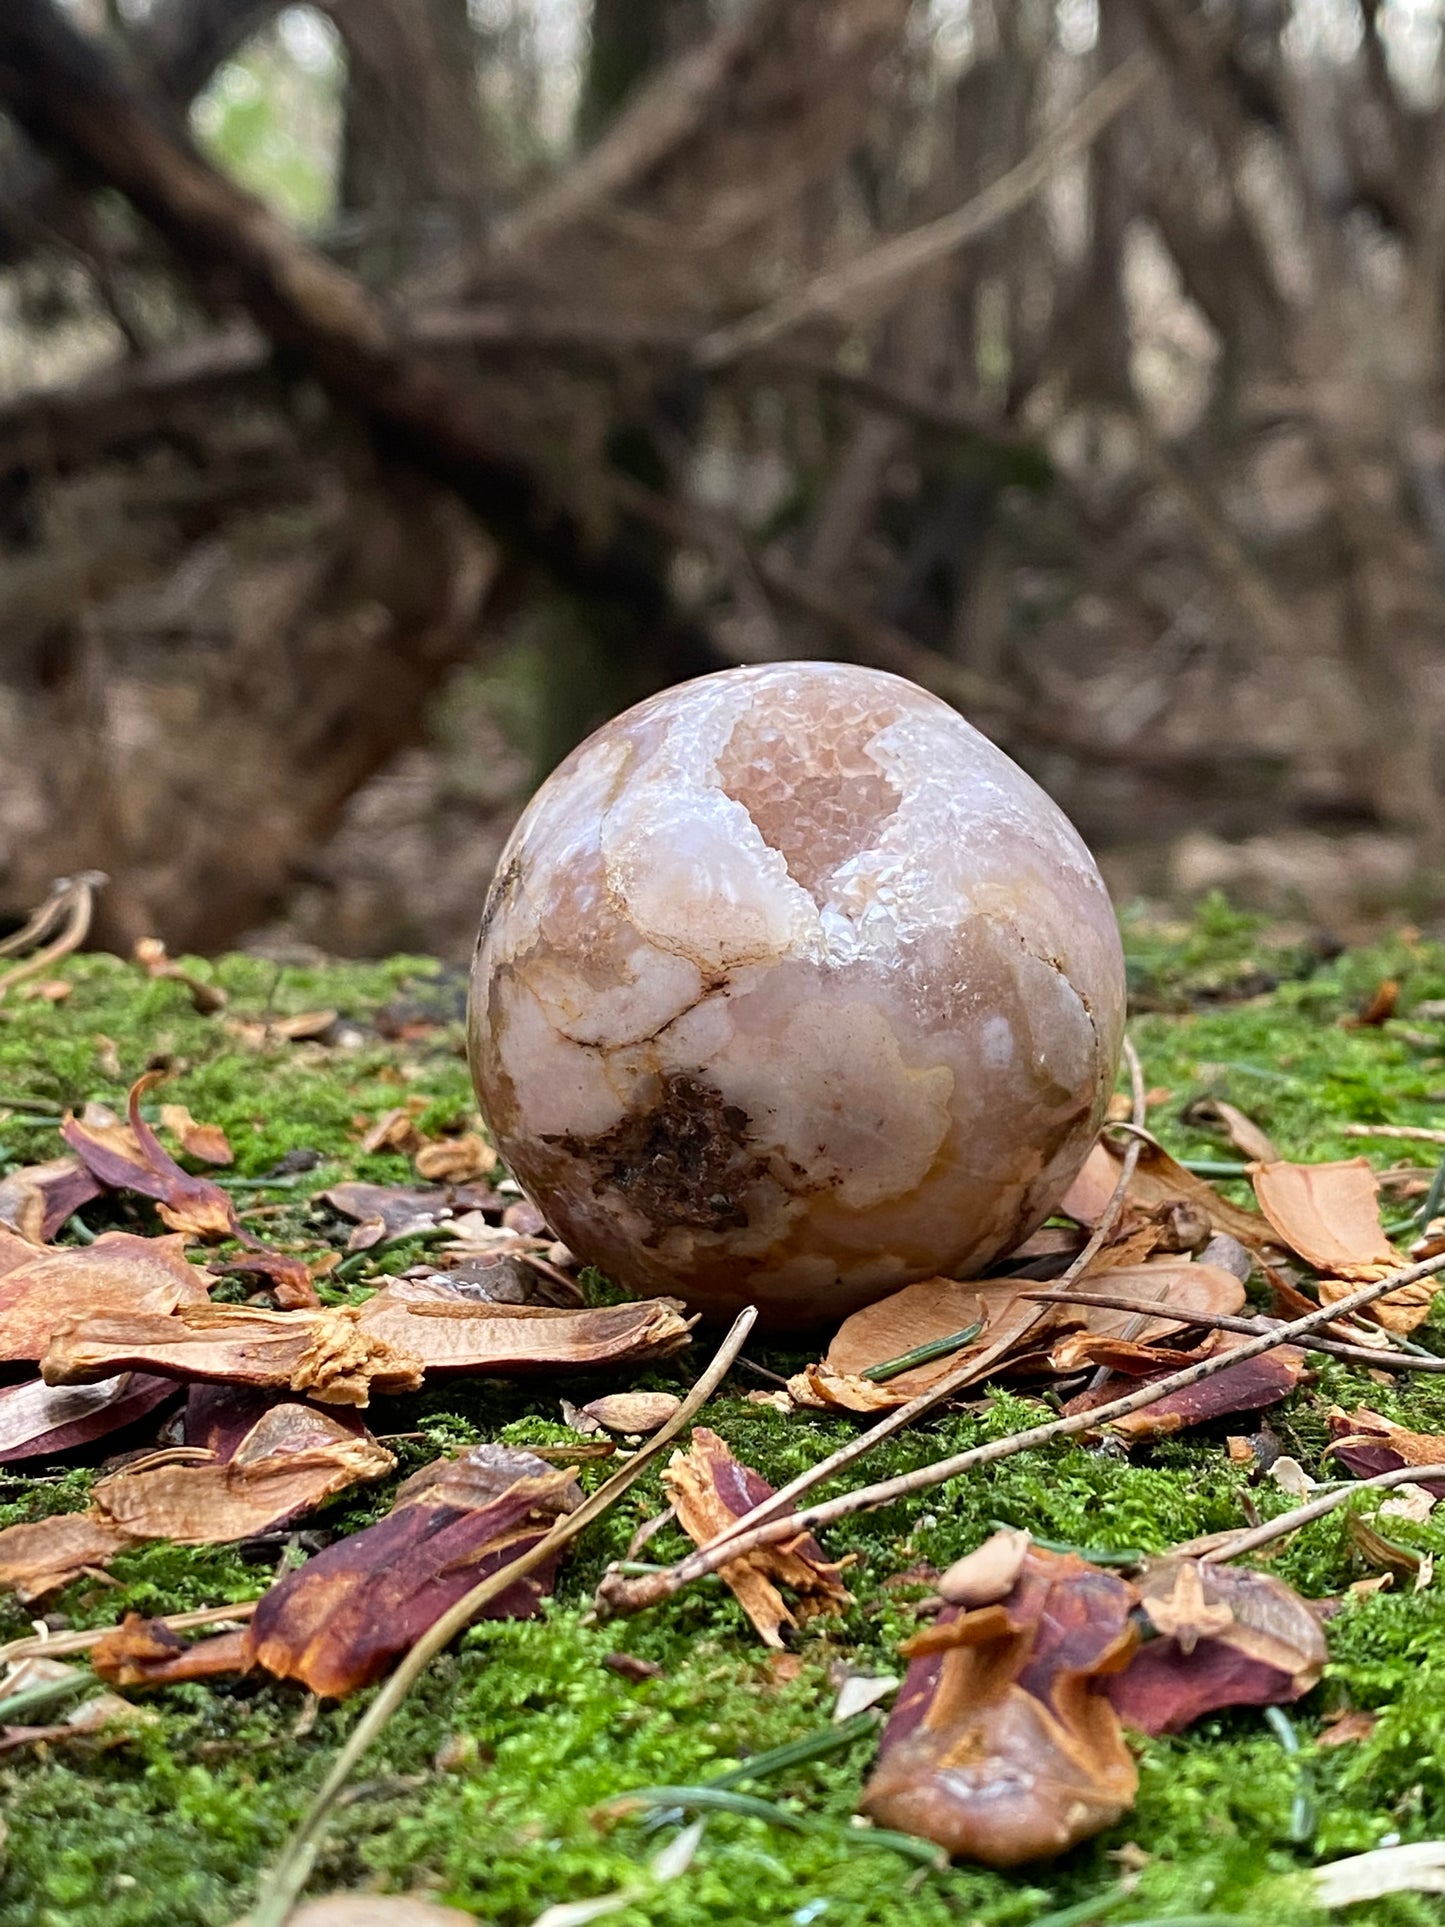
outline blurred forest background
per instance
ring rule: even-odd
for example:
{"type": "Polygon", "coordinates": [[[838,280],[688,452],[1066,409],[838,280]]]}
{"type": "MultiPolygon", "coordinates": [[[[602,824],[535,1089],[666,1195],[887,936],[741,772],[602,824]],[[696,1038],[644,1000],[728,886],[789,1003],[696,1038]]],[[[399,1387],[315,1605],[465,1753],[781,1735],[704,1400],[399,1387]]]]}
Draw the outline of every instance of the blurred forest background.
{"type": "Polygon", "coordinates": [[[531,785],[589,726],[660,684],[727,664],[805,654],[896,668],[951,699],[1054,792],[1099,850],[1117,890],[1180,897],[1212,885],[1341,925],[1383,903],[1437,915],[1445,853],[1445,0],[321,0],[4,0],[0,7],[0,921],[17,921],[62,872],[108,871],[97,937],[122,949],[155,933],[176,949],[298,940],[348,954],[416,946],[464,956],[499,843],[531,785]]]}

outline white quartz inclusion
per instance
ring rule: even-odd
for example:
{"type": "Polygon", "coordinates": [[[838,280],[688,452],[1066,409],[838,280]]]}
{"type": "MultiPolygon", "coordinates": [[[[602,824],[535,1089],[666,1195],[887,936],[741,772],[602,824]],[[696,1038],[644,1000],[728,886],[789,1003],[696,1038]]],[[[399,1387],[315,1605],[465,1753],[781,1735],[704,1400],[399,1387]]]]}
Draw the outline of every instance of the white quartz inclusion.
{"type": "Polygon", "coordinates": [[[1114,1078],[1124,1019],[1123,966],[1115,919],[1096,865],[1068,820],[1021,769],[943,702],[891,674],[821,662],[743,668],[673,688],[618,717],[576,750],[538,791],[503,853],[485,911],[472,979],[471,1063],[483,1109],[507,1162],[570,1248],[633,1289],[673,1293],[713,1315],[755,1302],[774,1324],[822,1324],[921,1276],[969,1276],[1024,1239],[1051,1210],[1086,1156],[1114,1078]]]}

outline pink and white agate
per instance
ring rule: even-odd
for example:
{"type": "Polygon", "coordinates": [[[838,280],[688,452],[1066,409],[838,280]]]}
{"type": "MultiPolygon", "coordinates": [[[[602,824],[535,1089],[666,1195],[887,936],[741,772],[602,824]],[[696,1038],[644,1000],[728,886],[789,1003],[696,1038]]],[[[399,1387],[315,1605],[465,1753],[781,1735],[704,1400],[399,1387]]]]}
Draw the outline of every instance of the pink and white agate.
{"type": "Polygon", "coordinates": [[[634,1291],[674,1294],[711,1316],[754,1302],[774,1327],[832,1322],[908,1282],[938,1273],[967,1278],[1023,1240],[1049,1213],[1083,1162],[1112,1089],[1122,1034],[1125,984],[1117,925],[1098,869],[1069,821],[1024,772],[945,703],[899,677],[851,666],[805,661],[739,669],[672,688],[619,716],[575,750],[538,791],[504,850],[486,905],[472,978],[471,1064],[483,1110],[505,1159],[562,1240],[634,1291]]]}

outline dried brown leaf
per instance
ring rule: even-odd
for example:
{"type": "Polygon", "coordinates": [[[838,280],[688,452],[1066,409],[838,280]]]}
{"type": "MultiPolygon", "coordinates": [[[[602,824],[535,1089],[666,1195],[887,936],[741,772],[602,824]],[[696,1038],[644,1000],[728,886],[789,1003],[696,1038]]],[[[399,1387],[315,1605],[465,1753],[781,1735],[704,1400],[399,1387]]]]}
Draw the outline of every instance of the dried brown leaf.
{"type": "Polygon", "coordinates": [[[672,1355],[687,1344],[693,1323],[675,1300],[660,1298],[578,1310],[474,1302],[437,1291],[446,1281],[396,1281],[361,1308],[364,1330],[420,1360],[426,1372],[511,1373],[568,1368],[584,1370],[642,1364],[672,1355]]]}
{"type": "Polygon", "coordinates": [[[929,1630],[904,1646],[912,1661],[861,1804],[875,1821],[931,1839],[954,1853],[998,1868],[1058,1854],[1116,1821],[1134,1800],[1138,1776],[1112,1707],[1099,1690],[1100,1682],[1127,1662],[1138,1638],[1130,1620],[1133,1588],[1079,1559],[1028,1548],[1013,1587],[1003,1599],[971,1611],[948,1606],[929,1630]]]}
{"type": "Polygon", "coordinates": [[[178,1139],[187,1155],[214,1166],[228,1166],[234,1164],[234,1153],[223,1129],[219,1125],[198,1123],[185,1105],[172,1103],[160,1106],[161,1124],[178,1139]]]}
{"type": "Polygon", "coordinates": [[[353,1485],[385,1477],[395,1466],[394,1456],[363,1431],[360,1436],[328,1414],[295,1402],[279,1403],[261,1417],[226,1461],[167,1460],[167,1455],[103,1479],[92,1490],[92,1508],[102,1520],[136,1538],[164,1538],[183,1544],[227,1543],[282,1527],[353,1485]]]}
{"type": "Polygon", "coordinates": [[[656,1431],[669,1422],[680,1408],[681,1400],[674,1394],[662,1392],[625,1392],[606,1395],[590,1402],[581,1408],[582,1413],[608,1431],[621,1434],[646,1435],[656,1431]]]}
{"type": "Polygon", "coordinates": [[[1223,1099],[1210,1097],[1198,1100],[1187,1108],[1184,1119],[1191,1123],[1216,1124],[1222,1127],[1231,1145],[1248,1160],[1266,1163],[1278,1162],[1279,1154],[1268,1134],[1241,1110],[1223,1099]]]}
{"type": "MultiPolygon", "coordinates": [[[[1282,1346],[1181,1390],[1110,1424],[1109,1429],[1132,1443],[1168,1435],[1217,1418],[1273,1406],[1294,1389],[1306,1367],[1305,1355],[1296,1348],[1282,1346]]],[[[1107,1402],[1117,1395],[1117,1388],[1104,1384],[1070,1400],[1063,1410],[1070,1415],[1107,1402]]],[[[1235,1349],[1250,1341],[1242,1335],[1222,1332],[1213,1335],[1206,1348],[1209,1354],[1235,1349]]],[[[1164,1376],[1171,1367],[1165,1366],[1157,1375],[1164,1376]]]]}
{"type": "Polygon", "coordinates": [[[1365,1157],[1310,1166],[1281,1161],[1260,1165],[1252,1174],[1256,1196],[1278,1239],[1320,1272],[1356,1284],[1377,1281],[1404,1263],[1389,1244],[1380,1222],[1377,1178],[1365,1157]]]}
{"type": "Polygon", "coordinates": [[[462,1183],[490,1177],[500,1163],[498,1152],[479,1133],[470,1132],[461,1136],[441,1139],[423,1145],[414,1157],[414,1167],[421,1178],[435,1182],[462,1183]]]}
{"type": "Polygon", "coordinates": [[[86,1511],[78,1514],[57,1515],[0,1529],[0,1590],[13,1590],[22,1603],[28,1603],[64,1585],[88,1570],[101,1568],[130,1541],[130,1536],[86,1511]]]}
{"type": "Polygon", "coordinates": [[[0,1390],[0,1464],[53,1455],[90,1443],[143,1418],[176,1393],[175,1382],[162,1377],[128,1372],[87,1386],[51,1387],[39,1378],[0,1390]]]}
{"type": "MultiPolygon", "coordinates": [[[[79,1319],[136,1314],[164,1315],[179,1307],[205,1305],[209,1275],[186,1262],[183,1237],[142,1238],[124,1232],[106,1232],[88,1246],[35,1249],[12,1240],[4,1255],[9,1267],[0,1262],[0,1361],[40,1360],[55,1330],[79,1319]]],[[[94,1374],[97,1378],[113,1376],[113,1371],[94,1374]]]]}
{"type": "MultiPolygon", "coordinates": [[[[483,1444],[459,1459],[439,1461],[405,1482],[390,1513],[375,1525],[335,1543],[275,1584],[262,1598],[246,1632],[247,1660],[325,1696],[343,1696],[378,1678],[464,1593],[536,1543],[560,1513],[571,1511],[582,1497],[570,1473],[512,1449],[483,1444]]],[[[517,1580],[485,1610],[485,1618],[530,1617],[553,1582],[555,1561],[517,1580]]]]}
{"type": "Polygon", "coordinates": [[[1003,1527],[976,1548],[949,1566],[938,1580],[938,1592],[947,1604],[971,1610],[1001,1601],[1012,1591],[1019,1577],[1032,1541],[1029,1532],[1003,1527]]]}
{"type": "Polygon", "coordinates": [[[183,1380],[200,1379],[309,1393],[326,1403],[365,1406],[372,1391],[393,1393],[418,1389],[422,1379],[421,1360],[393,1345],[382,1332],[363,1323],[362,1311],[350,1306],[317,1311],[271,1312],[257,1308],[207,1304],[183,1306],[171,1317],[137,1315],[87,1318],[57,1328],[42,1360],[42,1373],[50,1384],[86,1383],[124,1369],[148,1370],[183,1380]]]}
{"type": "Polygon", "coordinates": [[[1163,1635],[1142,1645],[1125,1670],[1107,1683],[1108,1696],[1124,1722],[1150,1735],[1178,1732],[1202,1715],[1230,1706],[1285,1704],[1296,1700],[1318,1683],[1327,1655],[1318,1619],[1298,1593],[1271,1575],[1188,1559],[1171,1558],[1150,1562],[1138,1583],[1144,1609],[1163,1635]]]}
{"type": "Polygon", "coordinates": [[[16,1170],[0,1179],[0,1225],[7,1226],[32,1243],[41,1245],[54,1237],[72,1214],[100,1194],[102,1187],[77,1159],[68,1155],[16,1170]]]}
{"type": "MultiPolygon", "coordinates": [[[[1411,1431],[1364,1407],[1347,1414],[1336,1406],[1329,1413],[1331,1440],[1326,1452],[1358,1477],[1365,1478],[1410,1466],[1445,1462],[1445,1436],[1411,1431]]],[[[1445,1497],[1445,1480],[1423,1481],[1423,1489],[1437,1499],[1445,1497]]]]}
{"type": "Polygon", "coordinates": [[[223,1633],[188,1644],[160,1620],[147,1620],[133,1612],[127,1614],[121,1626],[103,1636],[90,1651],[91,1666],[97,1676],[119,1686],[153,1685],[229,1676],[247,1670],[243,1630],[223,1633]]]}
{"type": "Polygon", "coordinates": [[[190,1236],[211,1239],[238,1236],[240,1230],[229,1195],[209,1180],[186,1173],[166,1151],[138,1111],[142,1096],[163,1079],[163,1073],[151,1072],[138,1079],[130,1091],[126,1126],[67,1115],[60,1133],[95,1178],[110,1189],[132,1191],[154,1200],[165,1224],[190,1236]]]}
{"type": "MultiPolygon", "coordinates": [[[[799,1534],[794,1540],[758,1549],[719,1568],[723,1579],[766,1644],[781,1648],[783,1627],[792,1628],[821,1613],[841,1611],[852,1599],[838,1577],[843,1567],[829,1562],[811,1534],[799,1534]],[[791,1609],[779,1589],[784,1587],[794,1597],[791,1609]]],[[[736,1459],[723,1441],[707,1427],[697,1426],[688,1451],[674,1453],[663,1475],[664,1487],[683,1529],[700,1546],[773,1495],[774,1489],[759,1474],[736,1459]]]]}

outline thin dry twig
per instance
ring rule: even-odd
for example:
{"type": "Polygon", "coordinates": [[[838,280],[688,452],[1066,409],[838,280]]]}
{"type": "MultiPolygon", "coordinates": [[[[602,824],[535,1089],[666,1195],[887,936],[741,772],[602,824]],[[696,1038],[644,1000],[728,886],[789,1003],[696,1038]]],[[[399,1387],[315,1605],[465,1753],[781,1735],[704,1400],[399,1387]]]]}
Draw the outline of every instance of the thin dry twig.
{"type": "Polygon", "coordinates": [[[472,1588],[416,1641],[350,1734],[306,1812],[263,1882],[259,1899],[248,1919],[250,1927],[283,1927],[311,1871],[324,1828],[355,1766],[385,1727],[430,1661],[470,1624],[483,1607],[527,1573],[553,1556],[619,1499],[645,1469],[689,1422],[726,1376],[755,1321],[757,1308],[748,1307],[738,1315],[710,1364],[669,1422],[575,1511],[562,1517],[530,1548],[472,1588]]]}
{"type": "Polygon", "coordinates": [[[631,1613],[661,1602],[689,1583],[754,1550],[798,1534],[815,1531],[856,1512],[874,1509],[1023,1451],[1104,1426],[1284,1345],[1290,1344],[1404,1286],[1445,1271],[1445,1254],[1440,1254],[1363,1286],[1330,1306],[1321,1307],[1228,1351],[1191,1365],[1105,1405],[1046,1422],[886,1480],[845,1493],[832,1500],[762,1523],[751,1523],[755,1515],[744,1515],[745,1529],[698,1551],[662,1572],[629,1578],[615,1572],[605,1576],[598,1593],[599,1606],[612,1613],[631,1613]]]}
{"type": "Polygon", "coordinates": [[[1344,1126],[1343,1135],[1364,1138],[1385,1138],[1399,1140],[1428,1142],[1434,1144],[1445,1144],[1445,1129],[1410,1126],[1395,1126],[1352,1123],[1344,1126]]]}
{"type": "MultiPolygon", "coordinates": [[[[1017,1344],[1021,1334],[1017,1332],[961,1361],[952,1371],[823,1460],[804,1471],[699,1549],[698,1556],[711,1556],[736,1539],[788,1511],[796,1500],[846,1469],[890,1437],[925,1415],[962,1387],[984,1375],[1003,1353],[1017,1344]]],[[[1060,1278],[1038,1295],[1043,1298],[1063,1296],[1108,1239],[1121,1213],[1141,1153],[1142,1139],[1135,1137],[1125,1151],[1115,1188],[1089,1239],[1060,1278]]],[[[1131,1040],[1125,1039],[1124,1052],[1130,1073],[1134,1122],[1140,1125],[1146,1109],[1143,1070],[1131,1040]]]]}
{"type": "MultiPolygon", "coordinates": [[[[78,1631],[38,1633],[18,1638],[0,1647],[0,1666],[9,1665],[26,1658],[66,1656],[87,1651],[109,1635],[122,1630],[118,1622],[78,1631]]],[[[240,1624],[251,1619],[259,1599],[222,1606],[191,1610],[158,1617],[154,1623],[176,1632],[224,1623],[240,1624]]]]}
{"type": "Polygon", "coordinates": [[[1445,1479],[1445,1462],[1403,1467],[1353,1482],[1301,1505],[1256,1526],[1245,1529],[1222,1544],[1211,1547],[1200,1556],[1200,1563],[1216,1563],[1237,1558],[1296,1530],[1300,1527],[1342,1505],[1360,1492],[1435,1479],[1445,1479]]]}
{"type": "Polygon", "coordinates": [[[1141,52],[1130,55],[1079,102],[1072,112],[1025,157],[961,207],[883,243],[841,267],[821,273],[796,292],[705,336],[696,349],[696,360],[704,369],[714,369],[767,345],[811,319],[848,306],[917,273],[987,234],[1038,194],[1061,167],[1084,152],[1145,87],[1157,71],[1150,56],[1141,52]]]}
{"type": "Polygon", "coordinates": [[[78,948],[87,934],[93,917],[95,893],[107,880],[101,872],[89,871],[57,881],[48,900],[6,946],[11,955],[22,946],[22,940],[44,935],[60,924],[57,933],[25,960],[0,976],[0,1000],[12,987],[39,974],[78,948]]]}
{"type": "MultiPolygon", "coordinates": [[[[1282,1321],[1186,1308],[1172,1308],[1167,1300],[1150,1301],[1108,1292],[1071,1290],[1066,1294],[1070,1303],[1099,1308],[1138,1312],[1143,1319],[1172,1318],[1181,1324],[1235,1332],[1254,1337],[1282,1321]]],[[[1445,1358],[1397,1351],[1384,1346],[1377,1348],[1321,1337],[1300,1341],[1303,1349],[1395,1372],[1445,1372],[1445,1358]]],[[[1054,1291],[1021,1292],[1022,1297],[1037,1300],[1059,1295],[1054,1291]]]]}

